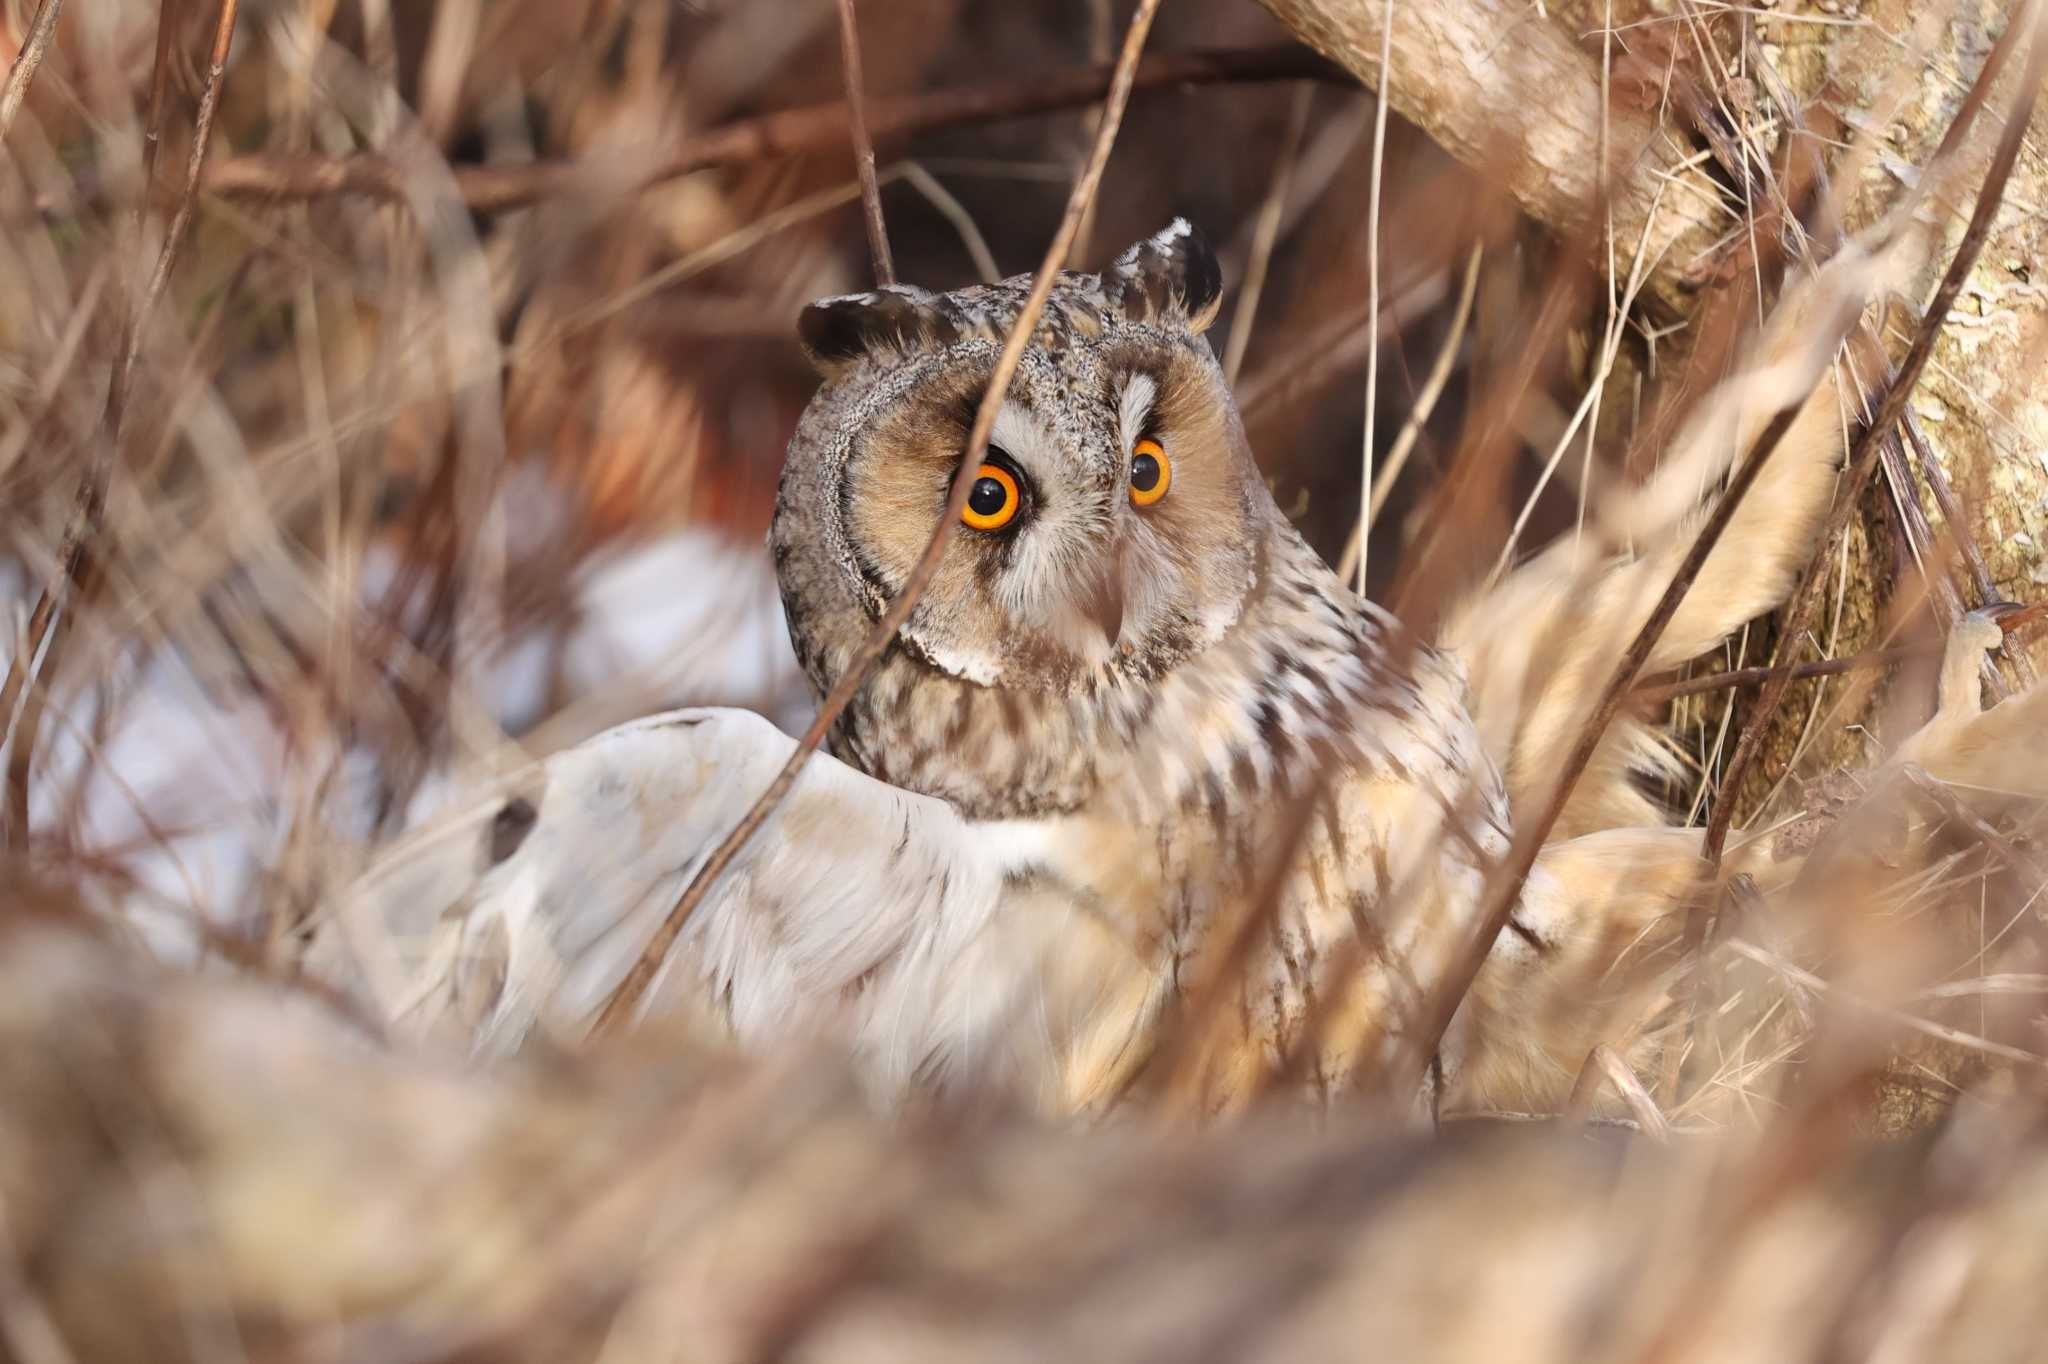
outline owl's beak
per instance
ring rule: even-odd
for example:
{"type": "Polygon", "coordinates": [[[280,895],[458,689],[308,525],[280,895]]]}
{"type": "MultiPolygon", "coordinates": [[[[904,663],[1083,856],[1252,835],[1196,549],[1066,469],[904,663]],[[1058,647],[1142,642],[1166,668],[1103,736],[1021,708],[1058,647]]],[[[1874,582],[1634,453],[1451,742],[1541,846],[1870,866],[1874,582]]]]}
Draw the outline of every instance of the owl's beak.
{"type": "Polygon", "coordinates": [[[1110,647],[1114,649],[1120,638],[1125,602],[1117,576],[1116,566],[1113,561],[1098,577],[1091,593],[1082,604],[1082,609],[1089,619],[1101,628],[1110,647]]]}

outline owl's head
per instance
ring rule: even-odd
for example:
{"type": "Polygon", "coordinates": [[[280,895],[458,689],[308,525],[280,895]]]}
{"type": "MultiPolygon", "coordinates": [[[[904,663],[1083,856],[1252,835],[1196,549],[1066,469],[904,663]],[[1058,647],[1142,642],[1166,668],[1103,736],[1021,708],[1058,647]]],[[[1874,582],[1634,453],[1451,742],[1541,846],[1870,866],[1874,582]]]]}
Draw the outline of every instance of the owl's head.
{"type": "MultiPolygon", "coordinates": [[[[997,417],[961,521],[938,570],[901,633],[908,647],[929,666],[977,684],[1060,692],[1157,675],[1220,638],[1236,619],[1253,582],[1262,502],[1268,503],[1219,366],[1202,334],[1216,314],[1222,280],[1213,252],[1186,221],[1129,248],[1103,274],[1062,273],[997,417]]],[[[837,669],[833,641],[858,636],[902,586],[934,531],[1005,335],[1031,289],[1027,276],[939,295],[904,286],[820,301],[803,311],[800,336],[826,380],[792,439],[771,539],[800,656],[822,686],[837,669]]]]}

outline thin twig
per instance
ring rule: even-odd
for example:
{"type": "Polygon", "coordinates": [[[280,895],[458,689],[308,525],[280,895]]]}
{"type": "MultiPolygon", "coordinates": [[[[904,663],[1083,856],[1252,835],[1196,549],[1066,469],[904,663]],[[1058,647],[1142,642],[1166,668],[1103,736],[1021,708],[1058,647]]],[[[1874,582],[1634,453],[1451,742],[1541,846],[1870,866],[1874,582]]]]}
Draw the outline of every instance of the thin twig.
{"type": "Polygon", "coordinates": [[[173,41],[182,17],[184,0],[160,0],[160,5],[150,88],[144,123],[143,197],[137,206],[137,225],[147,207],[154,189],[169,87],[169,68],[173,41]]]}
{"type": "Polygon", "coordinates": [[[118,372],[130,380],[141,333],[168,285],[169,276],[196,207],[197,193],[204,171],[211,132],[224,82],[225,66],[232,43],[240,0],[222,0],[210,49],[208,71],[195,122],[194,140],[176,208],[136,314],[127,350],[120,356],[118,372]]]}
{"type": "Polygon", "coordinates": [[[0,86],[0,142],[4,142],[53,38],[61,12],[63,0],[42,0],[38,8],[22,46],[10,68],[4,86],[0,86]]]}
{"type": "MultiPolygon", "coordinates": [[[[564,159],[454,167],[455,189],[467,207],[478,212],[502,211],[616,182],[622,193],[647,188],[701,168],[835,150],[845,145],[848,108],[840,102],[781,111],[734,122],[688,139],[659,162],[621,174],[617,162],[564,159]]],[[[1055,112],[1097,102],[1114,79],[1113,68],[1103,66],[870,102],[867,111],[870,137],[881,138],[1055,112]]],[[[405,170],[386,157],[368,153],[337,158],[259,153],[223,159],[210,167],[203,187],[212,194],[260,198],[316,198],[338,193],[366,193],[403,203],[406,185],[405,170]]],[[[1155,55],[1140,66],[1133,88],[1311,79],[1354,87],[1357,83],[1339,68],[1297,45],[1251,49],[1199,50],[1155,55]]]]}
{"type": "Polygon", "coordinates": [[[843,73],[846,92],[847,124],[853,147],[862,200],[866,230],[876,284],[885,287],[897,283],[881,202],[873,144],[867,128],[860,48],[853,0],[837,0],[843,73]]]}
{"type": "MultiPolygon", "coordinates": [[[[1543,466],[1517,514],[1486,582],[1491,588],[1512,566],[1521,536],[1535,512],[1540,499],[1582,426],[1586,432],[1586,469],[1588,473],[1598,426],[1600,404],[1624,339],[1627,321],[1654,262],[1645,255],[1649,243],[1647,233],[1637,240],[1627,286],[1616,299],[1611,244],[1606,274],[1610,301],[1592,379],[1543,466]]],[[[1591,478],[1582,474],[1579,499],[1582,508],[1591,478]]],[[[1582,536],[1583,510],[1574,534],[1582,536]]]]}
{"type": "Polygon", "coordinates": [[[1369,314],[1363,301],[1314,330],[1245,379],[1237,394],[1240,411],[1248,423],[1259,421],[1272,413],[1290,410],[1297,401],[1311,394],[1341,372],[1363,362],[1366,343],[1363,335],[1368,327],[1376,329],[1384,340],[1438,305],[1448,293],[1448,269],[1434,269],[1406,283],[1377,318],[1369,314]]]}
{"type": "MultiPolygon", "coordinates": [[[[1797,246],[1810,260],[1815,241],[1830,255],[1841,243],[1843,233],[1832,192],[1830,172],[1797,101],[1759,47],[1745,15],[1744,40],[1752,63],[1787,129],[1788,145],[1803,143],[1810,153],[1804,161],[1813,184],[1814,223],[1810,232],[1800,225],[1794,233],[1797,246]]],[[[1963,613],[1963,603],[1944,565],[1931,563],[1935,538],[1907,466],[1898,434],[1887,432],[1879,454],[1900,515],[1901,529],[1946,630],[1963,613]]],[[[1996,599],[1996,591],[1984,558],[1966,529],[1971,525],[1931,450],[1911,405],[1904,409],[1901,427],[1914,448],[1924,475],[1949,527],[1951,539],[1971,575],[1980,605],[1996,599]]],[[[1948,146],[1966,132],[1982,106],[1984,90],[1972,89],[1942,142],[1948,146]]],[[[1996,700],[2010,694],[2002,675],[1988,657],[1981,664],[1987,687],[1996,700]]],[[[1882,359],[1887,383],[1895,374],[1878,341],[1876,328],[1867,324],[1863,332],[1872,339],[1871,352],[1882,359]]],[[[2025,654],[2016,652],[2011,656],[2023,684],[2032,682],[2032,669],[2025,654]]],[[[2001,69],[2011,47],[2007,42],[1990,60],[1991,79],[2001,69]]],[[[1787,211],[1788,225],[1796,225],[1787,211]]]]}
{"type": "Polygon", "coordinates": [[[1452,320],[1430,371],[1382,465],[1374,474],[1363,519],[1355,522],[1339,559],[1338,578],[1345,581],[1351,580],[1363,553],[1362,548],[1400,475],[1454,370],[1475,298],[1484,243],[1477,240],[1469,252],[1452,320]]]}
{"type": "Polygon", "coordinates": [[[1280,228],[1305,129],[1314,86],[1304,81],[1295,90],[1269,188],[1256,219],[1248,260],[1222,363],[1227,386],[1235,389],[1280,228]]]}
{"type": "MultiPolygon", "coordinates": [[[[1106,67],[1113,63],[1117,47],[1114,28],[1115,20],[1111,0],[1088,0],[1088,30],[1087,55],[1090,62],[1106,67]]],[[[1065,182],[1085,163],[1086,149],[1092,148],[1104,114],[1098,101],[1087,109],[1077,130],[1071,172],[1054,178],[1065,182]]],[[[1098,205],[1091,203],[1084,213],[1076,237],[1075,254],[1085,255],[1094,237],[1098,205]]]]}
{"type": "Polygon", "coordinates": [[[1971,578],[1979,606],[1997,598],[1996,586],[1984,557],[1967,532],[1972,524],[1932,449],[1916,414],[1909,406],[1903,414],[1903,430],[1913,448],[1921,475],[1925,478],[1971,578]]]}
{"type": "MultiPolygon", "coordinates": [[[[1935,560],[1936,537],[1906,460],[1904,430],[1918,426],[1910,405],[1906,406],[1899,426],[1885,433],[1880,446],[1879,463],[1892,493],[1891,502],[1935,611],[1941,632],[1945,635],[1965,612],[1965,604],[1945,561],[1935,560]]],[[[1994,702],[2006,699],[2011,693],[2002,674],[1988,653],[1978,663],[1987,694],[1994,702]]],[[[1950,520],[1948,539],[1960,551],[1967,547],[1968,555],[1982,562],[1964,527],[1950,520]]],[[[1995,599],[1980,595],[1982,601],[1995,599]]]]}
{"type": "MultiPolygon", "coordinates": [[[[1760,686],[1776,673],[1773,666],[1758,666],[1731,670],[1667,683],[1646,684],[1633,689],[1634,696],[1647,705],[1660,705],[1676,698],[1730,689],[1760,686]]],[[[1835,675],[1888,666],[1908,659],[1938,655],[1942,648],[1896,646],[1869,650],[1849,657],[1802,662],[1793,666],[1792,675],[1799,679],[1835,675]]]]}
{"type": "Polygon", "coordinates": [[[896,162],[896,168],[921,196],[954,227],[964,249],[973,261],[978,276],[984,283],[995,283],[1002,277],[981,230],[963,204],[934,176],[915,160],[896,162]]]}
{"type": "Polygon", "coordinates": [[[1452,584],[1461,581],[1473,531],[1498,497],[1527,398],[1567,329],[1582,315],[1592,251],[1586,239],[1596,228],[1605,205],[1595,203],[1557,257],[1537,304],[1523,313],[1527,318],[1510,356],[1474,390],[1482,399],[1465,414],[1462,437],[1443,476],[1431,491],[1420,531],[1403,559],[1390,596],[1394,613],[1411,622],[1433,619],[1452,584]]]}
{"type": "Polygon", "coordinates": [[[999,410],[1055,282],[1070,253],[1085,210],[1096,194],[1132,90],[1142,48],[1161,0],[1141,0],[1129,26],[1104,105],[1104,115],[1090,159],[1073,187],[1063,219],[998,357],[972,427],[944,510],[927,546],[903,584],[821,705],[820,711],[772,783],[703,864],[600,1012],[592,1031],[602,1034],[619,1028],[632,1018],[694,910],[746,842],[766,821],[885,652],[921,596],[950,543],[999,410]]]}
{"type": "MultiPolygon", "coordinates": [[[[1899,525],[1906,546],[1920,571],[1935,605],[1942,629],[1946,631],[1963,612],[1962,600],[1943,565],[1934,563],[1935,538],[1933,529],[1920,502],[1913,478],[1906,464],[1903,443],[1895,430],[1884,435],[1880,451],[1880,463],[1892,492],[1899,525]]],[[[1911,418],[1910,406],[1904,415],[1911,418]]]]}
{"type": "MultiPolygon", "coordinates": [[[[1367,231],[1369,310],[1372,316],[1378,316],[1380,292],[1379,241],[1390,74],[1391,47],[1394,19],[1394,0],[1386,0],[1382,23],[1376,84],[1376,103],[1367,231]]],[[[1362,440],[1363,445],[1359,519],[1361,526],[1370,519],[1376,415],[1379,348],[1376,329],[1369,334],[1362,440]]],[[[1370,539],[1361,533],[1355,579],[1355,590],[1360,597],[1366,596],[1370,539]]]]}

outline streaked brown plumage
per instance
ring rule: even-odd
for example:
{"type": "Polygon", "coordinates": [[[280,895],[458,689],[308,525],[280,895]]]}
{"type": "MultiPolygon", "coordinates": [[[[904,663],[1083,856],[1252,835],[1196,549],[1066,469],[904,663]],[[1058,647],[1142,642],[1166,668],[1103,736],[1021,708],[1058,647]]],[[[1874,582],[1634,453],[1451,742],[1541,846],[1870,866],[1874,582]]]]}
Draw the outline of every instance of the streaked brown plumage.
{"type": "MultiPolygon", "coordinates": [[[[1053,1010],[1073,1031],[1054,1040],[1064,1098],[1082,1103],[1116,1083],[1173,1000],[1230,956],[1235,1022],[1194,1070],[1203,1105],[1228,1104],[1277,1073],[1331,1090],[1377,1074],[1471,928],[1485,868],[1507,847],[1511,796],[1495,759],[1515,757],[1512,732],[1489,752],[1459,664],[1350,592],[1302,541],[1266,492],[1203,330],[1214,314],[1221,278],[1201,238],[1179,221],[1101,274],[1060,277],[991,441],[1030,486],[1024,514],[995,533],[962,528],[905,628],[831,737],[834,753],[874,778],[942,798],[976,822],[1035,820],[1060,832],[1034,875],[1084,903],[1110,943],[1020,942],[1017,965],[1092,996],[1125,974],[1112,1004],[1053,1010]],[[1153,438],[1172,456],[1172,488],[1154,507],[1131,501],[1132,450],[1153,438]],[[1088,609],[1106,579],[1127,606],[1107,636],[1088,609]],[[1232,926],[1268,892],[1276,903],[1245,953],[1232,926]]],[[[819,303],[805,314],[804,337],[828,377],[793,439],[771,539],[797,654],[821,693],[832,685],[930,535],[993,358],[1030,285],[1024,278],[938,296],[903,287],[819,303]]],[[[1611,959],[1666,915],[1681,890],[1689,837],[1658,831],[1560,855],[1535,878],[1442,1056],[1452,1088],[1500,1088],[1479,1053],[1502,1049],[1496,1020],[1515,1015],[1529,975],[1578,966],[1587,935],[1555,873],[1568,866],[1627,872],[1646,892],[1613,907],[1615,931],[1592,935],[1611,959]]],[[[1741,542],[1779,535],[1786,549],[1750,567],[1762,593],[1779,593],[1831,483],[1834,421],[1831,391],[1780,463],[1788,471],[1741,542]]],[[[1515,1087],[1557,1086],[1582,1026],[1505,1047],[1515,1087]]],[[[1638,617],[1655,595],[1607,567],[1604,592],[1572,597],[1575,609],[1638,617]]],[[[1723,631],[1763,606],[1728,600],[1673,637],[1723,631]]],[[[1526,608],[1521,636],[1555,624],[1555,613],[1526,608]]],[[[1506,644],[1477,640],[1493,672],[1506,644]]],[[[1453,618],[1468,633],[1485,602],[1453,618]]]]}

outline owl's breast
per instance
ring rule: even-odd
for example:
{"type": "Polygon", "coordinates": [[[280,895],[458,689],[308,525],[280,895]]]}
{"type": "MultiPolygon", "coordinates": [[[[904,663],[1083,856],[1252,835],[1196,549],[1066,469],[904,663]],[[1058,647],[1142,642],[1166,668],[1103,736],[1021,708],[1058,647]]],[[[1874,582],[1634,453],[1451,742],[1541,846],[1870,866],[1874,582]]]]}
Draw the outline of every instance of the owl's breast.
{"type": "Polygon", "coordinates": [[[836,725],[830,739],[834,753],[857,768],[890,784],[948,800],[969,818],[987,820],[1066,815],[1088,807],[1100,793],[1103,768],[1115,766],[1122,746],[1097,708],[1064,695],[982,685],[946,675],[899,648],[892,648],[836,725]]]}

